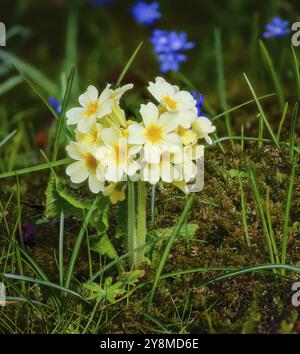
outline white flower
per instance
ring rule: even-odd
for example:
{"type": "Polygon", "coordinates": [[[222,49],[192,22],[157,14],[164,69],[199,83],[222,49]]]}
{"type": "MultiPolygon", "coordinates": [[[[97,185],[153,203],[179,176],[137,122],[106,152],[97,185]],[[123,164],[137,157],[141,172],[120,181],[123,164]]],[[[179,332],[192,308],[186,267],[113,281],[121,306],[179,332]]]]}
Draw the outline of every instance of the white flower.
{"type": "Polygon", "coordinates": [[[175,116],[170,116],[169,114],[165,113],[160,116],[158,108],[152,103],[148,103],[147,105],[141,105],[140,113],[141,113],[144,125],[135,123],[131,124],[128,128],[128,140],[129,144],[144,146],[144,151],[145,159],[147,162],[156,164],[160,162],[161,155],[164,151],[171,152],[177,151],[180,147],[180,139],[178,135],[172,132],[177,128],[178,122],[175,116]]]}
{"type": "Polygon", "coordinates": [[[186,129],[181,126],[179,126],[176,132],[179,136],[183,145],[185,145],[196,144],[197,142],[198,137],[196,132],[194,130],[190,129],[186,129]]]}
{"type": "Polygon", "coordinates": [[[88,179],[88,183],[90,190],[94,193],[98,193],[104,190],[104,168],[93,152],[89,150],[84,146],[79,143],[71,142],[66,148],[68,153],[71,158],[77,161],[68,166],[66,170],[67,175],[71,177],[71,181],[74,183],[81,183],[88,179]]]}
{"type": "Polygon", "coordinates": [[[197,112],[196,107],[196,101],[191,94],[187,91],[180,91],[179,87],[172,85],[167,82],[161,77],[157,77],[154,82],[156,83],[150,82],[148,88],[149,91],[158,102],[164,106],[167,110],[171,112],[192,111],[197,112]]]}
{"type": "Polygon", "coordinates": [[[113,90],[114,89],[110,89],[110,99],[114,102],[118,104],[119,104],[121,98],[126,91],[130,90],[135,86],[132,84],[128,84],[113,90]]]}
{"type": "Polygon", "coordinates": [[[102,131],[102,137],[104,145],[97,150],[96,155],[99,160],[106,166],[105,177],[106,181],[115,182],[126,180],[126,175],[130,176],[134,176],[137,171],[140,167],[138,163],[132,159],[140,149],[136,147],[128,147],[127,137],[122,132],[118,132],[113,128],[104,128],[102,131]]]}
{"type": "Polygon", "coordinates": [[[178,171],[171,162],[170,153],[164,152],[161,157],[160,161],[157,163],[147,163],[145,160],[141,162],[141,180],[146,181],[152,184],[157,184],[161,179],[163,182],[170,183],[178,179],[179,178],[178,171]]]}
{"type": "Polygon", "coordinates": [[[212,125],[212,122],[207,118],[203,116],[201,116],[192,124],[192,128],[197,134],[200,139],[204,138],[205,140],[208,144],[212,144],[212,140],[208,134],[213,133],[216,129],[216,127],[212,125]]]}
{"type": "Polygon", "coordinates": [[[110,85],[108,85],[101,94],[98,98],[98,91],[95,87],[90,85],[85,93],[79,97],[79,102],[81,107],[72,108],[66,112],[67,120],[67,124],[71,125],[74,124],[78,124],[77,129],[83,133],[87,133],[91,128],[96,121],[96,120],[101,118],[111,113],[112,109],[112,101],[109,99],[110,95],[110,85]]]}
{"type": "Polygon", "coordinates": [[[185,147],[175,154],[173,156],[173,160],[176,169],[178,173],[177,174],[178,178],[177,181],[189,182],[194,179],[197,173],[197,166],[194,161],[204,156],[204,145],[190,145],[185,147]]]}
{"type": "Polygon", "coordinates": [[[102,125],[98,123],[94,123],[91,129],[86,133],[81,133],[77,128],[75,132],[76,141],[88,147],[95,147],[99,146],[102,142],[101,132],[102,128],[102,125]]]}

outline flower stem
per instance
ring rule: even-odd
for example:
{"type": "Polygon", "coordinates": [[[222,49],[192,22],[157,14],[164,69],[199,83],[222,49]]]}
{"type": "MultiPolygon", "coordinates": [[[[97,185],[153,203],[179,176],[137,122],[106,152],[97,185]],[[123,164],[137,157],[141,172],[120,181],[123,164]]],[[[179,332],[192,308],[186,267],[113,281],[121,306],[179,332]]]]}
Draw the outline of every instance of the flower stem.
{"type": "Polygon", "coordinates": [[[135,202],[135,194],[134,183],[130,181],[128,183],[128,252],[131,252],[129,257],[130,265],[131,267],[135,265],[137,263],[135,262],[136,256],[136,252],[132,252],[136,247],[136,223],[135,202]]]}
{"type": "Polygon", "coordinates": [[[137,233],[137,248],[138,246],[137,255],[137,260],[136,267],[138,267],[143,263],[144,259],[144,248],[146,240],[147,225],[146,224],[146,202],[147,192],[146,187],[144,182],[140,181],[139,183],[138,181],[138,206],[137,233]]]}

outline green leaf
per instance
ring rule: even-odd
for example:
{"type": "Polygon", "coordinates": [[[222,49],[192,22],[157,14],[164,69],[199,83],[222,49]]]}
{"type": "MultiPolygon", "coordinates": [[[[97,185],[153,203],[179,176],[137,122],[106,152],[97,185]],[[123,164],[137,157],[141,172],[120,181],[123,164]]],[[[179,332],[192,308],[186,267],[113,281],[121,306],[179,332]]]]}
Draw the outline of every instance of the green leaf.
{"type": "Polygon", "coordinates": [[[102,255],[105,255],[112,259],[114,259],[118,258],[118,255],[107,235],[103,235],[101,236],[91,236],[90,239],[91,248],[92,250],[97,252],[102,255]]]}
{"type": "Polygon", "coordinates": [[[96,283],[88,283],[84,284],[84,288],[85,288],[91,292],[90,296],[87,298],[90,300],[95,300],[98,302],[104,302],[105,300],[111,303],[111,304],[115,304],[116,302],[116,297],[123,295],[126,291],[124,288],[124,284],[120,282],[118,282],[114,284],[112,284],[112,279],[113,278],[109,277],[105,279],[104,287],[96,283]]]}
{"type": "Polygon", "coordinates": [[[130,272],[124,272],[122,275],[122,281],[127,285],[133,285],[139,281],[141,277],[142,278],[145,274],[145,272],[146,271],[137,269],[130,272]]]}
{"type": "Polygon", "coordinates": [[[51,81],[41,72],[29,64],[25,62],[21,59],[6,50],[0,49],[0,60],[8,64],[12,64],[16,66],[24,73],[34,81],[39,83],[42,88],[46,91],[48,95],[56,96],[58,91],[58,89],[56,85],[51,81]]]}
{"type": "Polygon", "coordinates": [[[229,170],[229,172],[230,177],[231,177],[235,178],[234,177],[246,178],[250,175],[248,173],[244,171],[240,171],[235,169],[233,169],[229,170]]]}
{"type": "Polygon", "coordinates": [[[103,196],[99,202],[98,208],[96,213],[92,216],[91,221],[92,226],[97,230],[97,233],[101,235],[107,231],[109,226],[109,222],[108,218],[109,210],[110,206],[109,199],[103,196]]]}
{"type": "Polygon", "coordinates": [[[46,207],[45,214],[46,218],[55,218],[59,216],[63,209],[66,216],[74,215],[77,216],[82,217],[82,210],[90,208],[92,204],[92,200],[87,199],[83,199],[79,194],[78,189],[76,192],[76,189],[71,187],[70,183],[69,183],[58,177],[52,176],[49,181],[46,191],[46,207]]]}
{"type": "MultiPolygon", "coordinates": [[[[185,236],[183,237],[193,238],[198,228],[198,224],[192,224],[188,224],[182,225],[181,229],[179,230],[178,235],[179,237],[185,236]]],[[[148,236],[156,238],[169,238],[174,230],[175,227],[171,227],[169,228],[163,228],[151,231],[148,235],[148,236]]]]}

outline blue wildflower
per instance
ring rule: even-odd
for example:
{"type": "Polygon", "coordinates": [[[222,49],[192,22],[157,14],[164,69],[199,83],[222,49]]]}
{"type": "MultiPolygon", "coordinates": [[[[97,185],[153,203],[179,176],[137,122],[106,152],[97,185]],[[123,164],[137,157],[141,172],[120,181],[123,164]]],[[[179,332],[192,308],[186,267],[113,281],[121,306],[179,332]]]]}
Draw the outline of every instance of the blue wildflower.
{"type": "Polygon", "coordinates": [[[161,18],[161,14],[159,11],[159,3],[155,1],[156,2],[148,3],[143,1],[139,1],[141,2],[138,2],[132,7],[131,12],[134,19],[137,23],[148,25],[153,25],[154,21],[160,18],[161,18]]]}
{"type": "Polygon", "coordinates": [[[151,43],[153,44],[154,50],[157,53],[165,52],[169,51],[170,48],[169,43],[169,33],[168,31],[156,29],[156,30],[153,31],[151,39],[151,43]]]}
{"type": "Polygon", "coordinates": [[[187,60],[187,56],[185,54],[174,52],[168,52],[166,53],[162,53],[158,55],[157,54],[157,59],[160,64],[160,70],[162,73],[166,73],[170,71],[176,72],[179,71],[180,67],[180,63],[184,62],[187,60]]]}
{"type": "Polygon", "coordinates": [[[197,101],[196,106],[198,112],[198,116],[201,116],[203,104],[204,96],[202,94],[198,94],[196,91],[192,91],[191,93],[194,99],[197,101]]]}
{"type": "Polygon", "coordinates": [[[289,27],[289,25],[288,21],[284,20],[279,17],[274,17],[265,27],[265,31],[262,36],[264,38],[283,37],[289,34],[290,34],[291,30],[289,27]]]}
{"type": "Polygon", "coordinates": [[[53,98],[52,96],[48,98],[48,102],[51,106],[56,112],[58,115],[62,112],[61,111],[62,106],[60,101],[54,97],[53,98]]]}
{"type": "Polygon", "coordinates": [[[187,41],[187,34],[184,32],[168,31],[157,29],[152,32],[151,42],[153,45],[154,51],[157,55],[157,59],[160,64],[160,69],[162,73],[166,73],[169,71],[178,71],[181,63],[187,60],[187,56],[181,52],[194,48],[195,44],[187,41]]]}

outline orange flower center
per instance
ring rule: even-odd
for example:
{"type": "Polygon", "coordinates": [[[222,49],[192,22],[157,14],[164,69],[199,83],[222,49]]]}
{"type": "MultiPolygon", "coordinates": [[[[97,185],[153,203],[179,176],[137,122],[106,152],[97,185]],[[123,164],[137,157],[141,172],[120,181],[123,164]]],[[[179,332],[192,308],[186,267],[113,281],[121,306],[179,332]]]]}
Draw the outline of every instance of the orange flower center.
{"type": "Polygon", "coordinates": [[[157,143],[161,141],[162,140],[162,136],[163,132],[162,127],[158,125],[151,124],[146,130],[145,134],[147,138],[147,139],[151,141],[151,143],[157,143]]]}
{"type": "Polygon", "coordinates": [[[89,117],[94,114],[95,114],[99,107],[98,102],[99,101],[94,101],[96,102],[90,102],[85,113],[87,117],[89,117]]]}
{"type": "Polygon", "coordinates": [[[177,105],[176,101],[175,101],[168,96],[165,96],[167,97],[163,97],[165,98],[163,99],[165,103],[171,110],[175,110],[177,109],[177,105]]]}
{"type": "Polygon", "coordinates": [[[95,157],[91,154],[87,154],[86,157],[86,165],[88,169],[91,174],[95,174],[96,172],[96,168],[97,170],[98,163],[95,157]]]}

